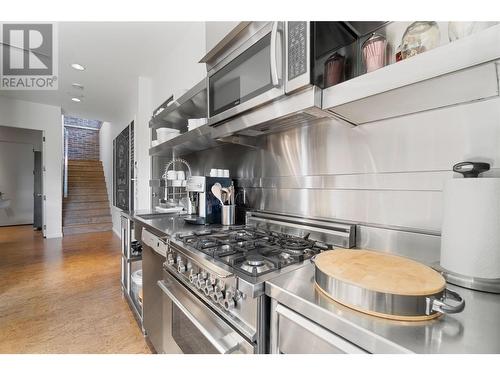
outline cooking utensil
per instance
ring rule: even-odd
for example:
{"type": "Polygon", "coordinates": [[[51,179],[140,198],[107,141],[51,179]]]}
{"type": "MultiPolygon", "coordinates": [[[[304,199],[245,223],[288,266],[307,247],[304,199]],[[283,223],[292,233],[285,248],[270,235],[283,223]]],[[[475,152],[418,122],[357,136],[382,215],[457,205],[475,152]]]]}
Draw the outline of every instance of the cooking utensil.
{"type": "Polygon", "coordinates": [[[228,204],[230,205],[234,204],[233,199],[233,193],[232,186],[231,186],[227,188],[228,196],[228,204]]]}
{"type": "Polygon", "coordinates": [[[230,199],[231,195],[230,188],[224,187],[221,188],[223,195],[223,200],[224,204],[231,204],[230,199]]]}
{"type": "Polygon", "coordinates": [[[444,313],[448,314],[462,312],[465,306],[465,302],[457,293],[447,289],[444,278],[437,272],[431,268],[413,260],[395,255],[380,252],[365,250],[350,250],[338,249],[324,252],[314,257],[316,286],[325,294],[337,302],[359,311],[372,315],[396,320],[415,321],[433,319],[444,313]],[[450,304],[447,300],[455,300],[457,304],[450,304]]]}
{"type": "Polygon", "coordinates": [[[212,194],[220,201],[223,206],[224,204],[224,203],[222,199],[222,187],[220,183],[216,182],[216,183],[212,185],[211,190],[212,194]]]}

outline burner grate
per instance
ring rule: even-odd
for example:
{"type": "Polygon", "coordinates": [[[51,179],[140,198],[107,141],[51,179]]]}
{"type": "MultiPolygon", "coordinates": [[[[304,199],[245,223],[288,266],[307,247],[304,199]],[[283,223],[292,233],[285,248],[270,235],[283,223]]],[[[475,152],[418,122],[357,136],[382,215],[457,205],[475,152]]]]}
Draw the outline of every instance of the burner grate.
{"type": "Polygon", "coordinates": [[[328,249],[328,246],[308,239],[308,237],[301,238],[278,232],[267,231],[260,228],[249,226],[235,226],[228,229],[212,230],[202,230],[178,236],[182,242],[222,262],[247,275],[254,277],[297,263],[301,262],[322,251],[328,249]]]}

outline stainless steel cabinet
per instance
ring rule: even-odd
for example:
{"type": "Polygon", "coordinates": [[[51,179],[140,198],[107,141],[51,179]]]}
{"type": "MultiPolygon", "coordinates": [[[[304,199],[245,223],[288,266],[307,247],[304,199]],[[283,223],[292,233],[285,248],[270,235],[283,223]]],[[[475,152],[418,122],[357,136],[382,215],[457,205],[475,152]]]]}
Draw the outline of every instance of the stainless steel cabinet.
{"type": "Polygon", "coordinates": [[[157,282],[163,278],[163,264],[165,260],[167,245],[166,241],[151,233],[147,230],[143,228],[141,239],[143,248],[143,326],[148,339],[159,354],[165,352],[164,346],[162,320],[163,305],[162,298],[163,294],[157,283],[157,282]]]}
{"type": "Polygon", "coordinates": [[[134,221],[125,211],[121,216],[121,282],[122,290],[142,330],[142,306],[141,302],[132,296],[132,285],[131,276],[134,271],[141,268],[141,264],[142,256],[132,255],[132,244],[135,240],[134,231],[134,221]]]}
{"type": "Polygon", "coordinates": [[[367,352],[350,342],[308,319],[290,309],[283,305],[274,302],[273,304],[271,331],[271,352],[275,354],[366,354],[367,352]]]}

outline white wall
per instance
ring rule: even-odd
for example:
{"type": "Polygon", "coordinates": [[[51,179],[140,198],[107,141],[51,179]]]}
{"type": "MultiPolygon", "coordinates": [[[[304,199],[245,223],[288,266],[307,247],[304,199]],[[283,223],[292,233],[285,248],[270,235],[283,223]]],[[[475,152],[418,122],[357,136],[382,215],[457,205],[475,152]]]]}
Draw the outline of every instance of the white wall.
{"type": "Polygon", "coordinates": [[[163,103],[172,94],[192,87],[206,76],[206,69],[204,64],[197,63],[205,54],[205,22],[186,22],[184,31],[179,37],[178,42],[168,50],[163,61],[158,61],[157,70],[151,74],[152,85],[151,100],[152,106],[150,110],[150,116],[153,110],[163,103]]]}
{"type": "Polygon", "coordinates": [[[137,178],[135,192],[135,209],[150,209],[151,202],[149,182],[150,178],[150,159],[149,155],[150,141],[149,121],[155,108],[164,102],[169,96],[182,90],[191,88],[206,76],[206,70],[204,64],[197,63],[205,53],[205,22],[185,22],[184,29],[175,45],[165,49],[164,58],[156,62],[156,69],[147,75],[137,77],[137,90],[130,94],[134,101],[135,105],[124,109],[123,121],[113,123],[105,122],[100,131],[100,157],[103,164],[113,221],[113,229],[118,235],[120,231],[120,210],[112,206],[112,141],[133,119],[135,122],[135,149],[137,178]]]}
{"type": "Polygon", "coordinates": [[[0,126],[0,141],[9,142],[24,143],[29,144],[33,147],[34,151],[42,151],[42,131],[36,130],[17,128],[4,126],[0,126]]]}
{"type": "Polygon", "coordinates": [[[150,207],[150,191],[149,182],[151,173],[149,151],[150,146],[151,132],[149,126],[149,122],[152,113],[151,94],[151,90],[152,82],[150,78],[146,77],[138,77],[138,97],[137,110],[134,139],[135,145],[136,176],[135,193],[136,191],[135,207],[139,209],[145,209],[150,207]]]}
{"type": "Polygon", "coordinates": [[[113,230],[120,236],[120,214],[121,210],[113,206],[113,140],[130,122],[125,122],[117,123],[104,122],[101,127],[99,134],[100,157],[103,167],[105,178],[113,225],[113,230]]]}
{"type": "Polygon", "coordinates": [[[218,21],[210,21],[205,23],[206,25],[205,32],[206,30],[205,41],[206,39],[206,44],[205,48],[207,53],[213,48],[228,34],[235,28],[236,28],[241,21],[224,21],[226,22],[218,21]]]}
{"type": "Polygon", "coordinates": [[[0,96],[0,126],[6,126],[20,128],[34,129],[43,131],[46,141],[43,146],[43,164],[45,168],[43,175],[43,190],[46,197],[43,208],[45,229],[44,233],[47,238],[62,237],[62,179],[63,157],[63,137],[62,116],[60,107],[17,100],[6,97],[0,96]]]}

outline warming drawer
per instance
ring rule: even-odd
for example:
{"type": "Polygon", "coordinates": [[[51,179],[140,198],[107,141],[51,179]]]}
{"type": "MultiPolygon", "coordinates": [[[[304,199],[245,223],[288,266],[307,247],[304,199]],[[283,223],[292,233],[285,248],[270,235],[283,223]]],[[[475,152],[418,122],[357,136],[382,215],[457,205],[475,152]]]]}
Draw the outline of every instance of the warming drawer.
{"type": "Polygon", "coordinates": [[[277,314],[277,331],[275,337],[276,342],[271,346],[274,354],[366,354],[367,352],[357,346],[286,307],[284,305],[278,304],[273,314],[277,314]]]}

